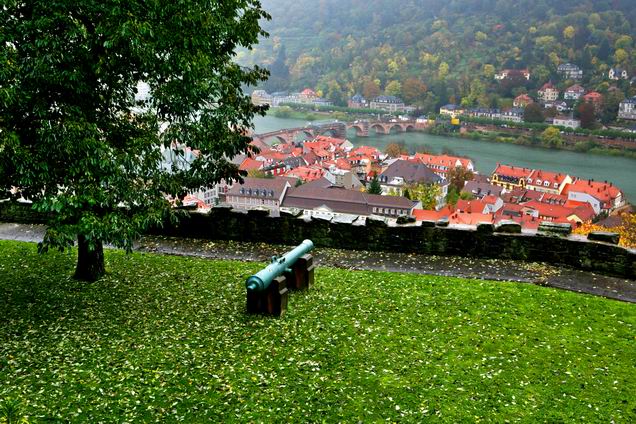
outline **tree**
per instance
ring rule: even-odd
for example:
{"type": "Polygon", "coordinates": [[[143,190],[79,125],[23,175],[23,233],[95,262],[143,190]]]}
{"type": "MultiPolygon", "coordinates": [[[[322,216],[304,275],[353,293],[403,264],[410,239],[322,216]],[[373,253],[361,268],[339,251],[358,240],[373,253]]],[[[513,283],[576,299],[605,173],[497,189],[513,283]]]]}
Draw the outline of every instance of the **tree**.
{"type": "Polygon", "coordinates": [[[474,175],[472,171],[460,166],[451,168],[448,172],[447,178],[451,187],[455,188],[458,193],[463,189],[466,182],[472,180],[474,175]]]}
{"type": "Polygon", "coordinates": [[[576,110],[577,115],[581,122],[581,127],[587,129],[594,129],[596,125],[596,113],[594,105],[588,102],[581,102],[576,110]]]}
{"type": "Polygon", "coordinates": [[[541,135],[541,140],[544,145],[548,147],[554,147],[552,148],[561,147],[563,140],[559,129],[555,127],[551,126],[543,131],[541,135]]]}
{"type": "Polygon", "coordinates": [[[406,102],[410,104],[419,103],[423,100],[427,90],[427,86],[422,82],[418,79],[414,78],[408,78],[402,86],[402,94],[403,98],[406,102]]]}
{"type": "Polygon", "coordinates": [[[373,179],[372,180],[369,184],[367,191],[368,192],[366,193],[379,195],[382,194],[382,189],[379,181],[377,175],[374,175],[373,179]]]}
{"type": "Polygon", "coordinates": [[[622,91],[618,90],[609,90],[607,94],[603,98],[603,105],[601,115],[601,121],[605,124],[612,122],[616,119],[619,108],[620,103],[626,98],[622,91]]]}
{"type": "Polygon", "coordinates": [[[399,157],[403,154],[408,154],[408,153],[405,149],[404,143],[391,143],[386,146],[384,153],[390,157],[394,158],[398,158],[399,157]]]}
{"type": "Polygon", "coordinates": [[[544,120],[543,109],[539,104],[535,103],[530,103],[525,107],[524,114],[524,122],[543,122],[544,120]]]}
{"type": "Polygon", "coordinates": [[[269,67],[270,76],[265,84],[264,88],[270,92],[284,90],[289,84],[289,77],[290,75],[289,68],[286,62],[287,60],[285,45],[281,45],[277,52],[276,58],[269,67]]]}
{"type": "Polygon", "coordinates": [[[572,26],[567,26],[563,31],[563,37],[566,39],[572,39],[575,37],[576,33],[576,29],[572,26]]]}
{"type": "Polygon", "coordinates": [[[495,67],[491,64],[485,64],[482,69],[482,73],[485,78],[490,79],[494,78],[496,72],[495,67]]]}
{"type": "Polygon", "coordinates": [[[370,100],[380,95],[380,89],[378,85],[374,80],[368,79],[364,81],[362,89],[362,93],[365,98],[369,100],[370,100]]]}
{"type": "Polygon", "coordinates": [[[267,33],[260,29],[259,20],[269,18],[256,0],[231,0],[220,2],[148,2],[137,0],[114,3],[96,0],[51,2],[35,0],[26,2],[5,2],[0,11],[0,105],[0,197],[31,199],[34,209],[51,215],[39,252],[46,252],[49,248],[66,249],[78,241],[78,260],[75,275],[80,280],[95,280],[104,274],[103,243],[131,251],[133,240],[145,228],[177,216],[170,203],[178,203],[190,190],[211,186],[222,180],[240,180],[239,169],[228,160],[236,155],[249,152],[249,137],[245,135],[256,113],[263,115],[266,109],[254,105],[240,87],[254,85],[266,79],[267,71],[259,67],[245,68],[233,63],[237,48],[249,48],[267,33]],[[148,89],[148,95],[137,93],[138,87],[148,89]]]}
{"type": "Polygon", "coordinates": [[[436,208],[437,204],[437,200],[441,193],[441,189],[438,185],[434,184],[426,185],[428,184],[413,184],[406,187],[409,192],[412,200],[420,201],[422,204],[422,208],[431,210],[436,208]]]}
{"type": "Polygon", "coordinates": [[[441,62],[438,69],[438,78],[442,80],[444,80],[445,79],[449,72],[449,65],[445,62],[441,62]]]}
{"type": "Polygon", "coordinates": [[[402,86],[400,82],[396,80],[393,80],[388,83],[385,88],[385,92],[387,95],[396,96],[401,96],[402,88],[402,86]]]}

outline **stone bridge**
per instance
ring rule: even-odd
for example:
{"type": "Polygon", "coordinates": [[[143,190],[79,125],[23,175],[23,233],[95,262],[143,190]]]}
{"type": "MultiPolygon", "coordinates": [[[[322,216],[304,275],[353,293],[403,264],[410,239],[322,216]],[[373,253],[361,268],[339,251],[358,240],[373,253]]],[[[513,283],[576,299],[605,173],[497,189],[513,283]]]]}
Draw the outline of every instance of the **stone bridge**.
{"type": "Polygon", "coordinates": [[[393,131],[400,132],[408,132],[420,130],[426,125],[415,121],[397,121],[393,122],[385,121],[365,121],[356,121],[349,123],[339,122],[303,127],[285,129],[259,134],[252,135],[253,140],[265,143],[270,144],[276,141],[289,144],[294,142],[297,135],[303,134],[312,139],[320,135],[326,135],[342,139],[346,138],[346,132],[350,129],[355,129],[357,137],[367,137],[372,133],[379,134],[389,134],[393,131]]]}
{"type": "Polygon", "coordinates": [[[389,134],[394,130],[397,132],[409,132],[418,130],[426,126],[415,121],[369,121],[366,120],[362,121],[356,121],[352,123],[347,123],[347,129],[356,129],[356,136],[361,137],[368,137],[372,131],[379,135],[383,134],[384,135],[389,134]]]}
{"type": "Polygon", "coordinates": [[[347,125],[342,122],[334,122],[334,123],[306,126],[308,127],[283,129],[266,133],[252,135],[253,140],[270,144],[276,140],[282,143],[290,144],[294,142],[296,135],[303,134],[312,139],[320,135],[326,135],[342,139],[346,138],[347,125]]]}

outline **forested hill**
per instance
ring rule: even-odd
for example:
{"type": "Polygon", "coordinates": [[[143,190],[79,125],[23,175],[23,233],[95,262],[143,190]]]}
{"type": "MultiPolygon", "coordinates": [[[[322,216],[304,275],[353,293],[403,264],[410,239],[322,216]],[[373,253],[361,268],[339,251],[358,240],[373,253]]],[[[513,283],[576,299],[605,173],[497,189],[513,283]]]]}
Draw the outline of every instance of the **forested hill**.
{"type": "Polygon", "coordinates": [[[533,77],[528,90],[556,77],[556,68],[560,63],[573,62],[585,71],[583,84],[599,86],[610,67],[626,68],[633,76],[636,60],[636,5],[634,0],[320,0],[264,0],[263,4],[274,19],[263,24],[271,35],[252,52],[241,53],[241,62],[269,65],[273,75],[265,87],[268,91],[309,87],[320,90],[326,97],[341,103],[355,91],[370,95],[378,91],[402,95],[407,100],[425,107],[471,96],[482,104],[497,102],[492,99],[486,101],[482,89],[492,78],[493,70],[504,68],[530,68],[533,77]]]}

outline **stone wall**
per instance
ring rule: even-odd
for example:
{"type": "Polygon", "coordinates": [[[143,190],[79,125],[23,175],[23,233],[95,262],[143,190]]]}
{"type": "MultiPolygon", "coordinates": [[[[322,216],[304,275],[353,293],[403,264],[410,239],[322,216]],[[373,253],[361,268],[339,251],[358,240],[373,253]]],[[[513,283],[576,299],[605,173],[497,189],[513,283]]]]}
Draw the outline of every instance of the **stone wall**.
{"type": "MultiPolygon", "coordinates": [[[[227,208],[215,208],[208,214],[193,213],[176,224],[150,230],[152,234],[215,240],[231,240],[293,245],[310,238],[317,247],[325,247],[356,250],[370,250],[450,256],[509,259],[565,265],[575,268],[628,278],[636,279],[636,251],[620,247],[609,243],[590,241],[581,236],[561,235],[552,232],[518,233],[515,224],[495,228],[489,224],[481,225],[476,228],[446,226],[442,223],[422,222],[399,225],[368,219],[363,224],[317,219],[304,219],[293,214],[283,214],[279,217],[270,217],[267,212],[255,210],[248,213],[233,211],[227,208]]],[[[28,206],[0,203],[0,220],[18,222],[43,222],[43,217],[31,211],[28,206]]]]}
{"type": "Polygon", "coordinates": [[[629,278],[636,278],[636,251],[624,248],[608,243],[587,241],[584,237],[561,235],[547,232],[525,233],[498,232],[492,225],[483,225],[478,228],[439,226],[429,222],[400,225],[388,225],[383,221],[369,220],[363,225],[336,222],[320,219],[303,219],[287,213],[275,218],[262,211],[251,211],[247,213],[235,212],[225,208],[215,208],[208,214],[194,214],[174,227],[167,227],[152,231],[158,234],[206,239],[249,241],[294,245],[305,239],[311,239],[316,246],[354,250],[370,250],[450,256],[509,259],[565,265],[580,269],[629,278]]]}

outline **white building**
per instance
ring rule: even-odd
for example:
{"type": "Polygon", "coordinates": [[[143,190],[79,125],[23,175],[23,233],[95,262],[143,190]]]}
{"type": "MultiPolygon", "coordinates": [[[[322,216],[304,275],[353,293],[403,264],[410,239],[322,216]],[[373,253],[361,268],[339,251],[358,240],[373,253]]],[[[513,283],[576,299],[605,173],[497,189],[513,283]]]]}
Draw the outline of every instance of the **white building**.
{"type": "Polygon", "coordinates": [[[581,123],[579,119],[576,119],[572,117],[558,116],[556,117],[555,117],[553,121],[553,125],[571,128],[573,129],[580,128],[581,123]]]}
{"type": "Polygon", "coordinates": [[[636,96],[628,99],[623,100],[619,105],[618,118],[621,119],[636,120],[636,96]]]}

